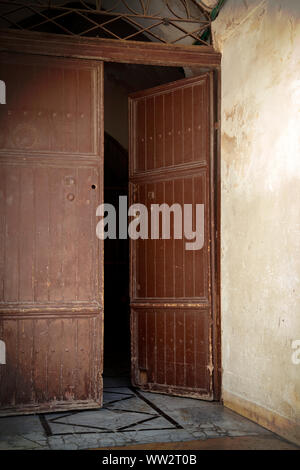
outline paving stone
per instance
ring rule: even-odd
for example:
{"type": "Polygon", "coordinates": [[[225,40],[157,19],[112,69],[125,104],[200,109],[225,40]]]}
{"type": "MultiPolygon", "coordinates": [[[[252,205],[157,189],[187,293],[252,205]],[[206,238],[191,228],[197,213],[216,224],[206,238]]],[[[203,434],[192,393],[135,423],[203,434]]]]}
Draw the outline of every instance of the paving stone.
{"type": "Polygon", "coordinates": [[[133,397],[127,400],[120,400],[113,403],[111,402],[105,402],[104,407],[110,410],[122,410],[126,411],[127,410],[132,412],[132,411],[144,413],[148,413],[150,415],[157,415],[157,413],[153,408],[143,401],[134,395],[133,397]]]}
{"type": "Polygon", "coordinates": [[[20,435],[35,432],[39,432],[43,435],[43,428],[37,415],[32,415],[28,416],[23,416],[1,417],[0,420],[0,436],[3,435],[9,436],[12,435],[20,435]]]}
{"type": "Polygon", "coordinates": [[[226,439],[257,438],[268,439],[275,435],[256,424],[225,408],[219,403],[170,396],[139,391],[137,396],[123,377],[120,382],[115,378],[111,378],[104,391],[104,407],[99,410],[93,410],[56,413],[49,413],[42,416],[49,430],[44,429],[38,416],[24,416],[0,418],[0,449],[84,449],[109,447],[132,446],[140,444],[151,444],[185,442],[195,439],[202,442],[226,439]]]}
{"type": "Polygon", "coordinates": [[[0,439],[0,450],[38,450],[49,449],[48,443],[46,438],[39,435],[38,436],[30,434],[24,436],[18,435],[4,437],[3,434],[0,439]]]}
{"type": "Polygon", "coordinates": [[[205,429],[205,426],[218,427],[220,432],[224,434],[234,432],[238,435],[264,435],[271,434],[269,431],[241,416],[225,408],[220,403],[214,403],[197,400],[192,400],[188,398],[170,397],[163,395],[146,393],[142,393],[149,401],[149,399],[158,407],[165,410],[172,418],[185,428],[193,430],[200,430],[205,429]]]}

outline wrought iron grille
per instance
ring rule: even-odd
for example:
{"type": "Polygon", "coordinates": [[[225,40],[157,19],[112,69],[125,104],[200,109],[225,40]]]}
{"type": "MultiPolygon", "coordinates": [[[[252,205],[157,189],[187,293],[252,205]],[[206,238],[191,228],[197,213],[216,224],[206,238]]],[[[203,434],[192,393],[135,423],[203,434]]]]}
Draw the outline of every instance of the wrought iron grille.
{"type": "Polygon", "coordinates": [[[55,0],[0,0],[0,28],[43,32],[84,37],[100,37],[118,40],[151,41],[172,44],[189,45],[193,44],[211,46],[211,36],[210,32],[211,24],[210,12],[202,6],[201,2],[196,0],[80,0],[75,2],[55,0]]]}

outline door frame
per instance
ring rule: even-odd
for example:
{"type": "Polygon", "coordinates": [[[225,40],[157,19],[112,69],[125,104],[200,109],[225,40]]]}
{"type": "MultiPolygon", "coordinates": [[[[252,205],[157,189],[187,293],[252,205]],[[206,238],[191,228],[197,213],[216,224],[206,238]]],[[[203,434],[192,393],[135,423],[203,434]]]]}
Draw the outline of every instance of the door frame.
{"type": "MultiPolygon", "coordinates": [[[[203,46],[181,46],[165,44],[136,42],[96,38],[85,38],[71,37],[53,34],[24,31],[14,31],[0,30],[0,52],[11,52],[34,55],[51,56],[109,62],[127,63],[145,65],[188,67],[190,71],[191,76],[195,76],[205,71],[212,71],[214,79],[214,110],[211,125],[211,165],[210,186],[211,208],[212,212],[210,232],[212,239],[211,261],[212,267],[212,301],[213,323],[213,342],[212,346],[214,367],[213,380],[214,396],[216,400],[221,401],[221,283],[221,252],[220,248],[221,218],[221,192],[220,139],[221,131],[220,127],[221,107],[221,54],[215,51],[213,47],[203,46]]],[[[104,118],[102,109],[102,123],[104,118]]]]}

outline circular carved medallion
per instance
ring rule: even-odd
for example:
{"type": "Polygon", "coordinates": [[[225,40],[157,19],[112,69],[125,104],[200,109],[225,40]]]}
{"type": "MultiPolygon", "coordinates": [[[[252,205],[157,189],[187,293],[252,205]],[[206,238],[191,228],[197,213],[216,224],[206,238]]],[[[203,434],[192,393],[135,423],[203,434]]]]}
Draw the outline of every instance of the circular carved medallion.
{"type": "Polygon", "coordinates": [[[12,133],[12,141],[15,147],[20,148],[32,148],[36,142],[37,140],[37,132],[36,128],[29,124],[25,123],[22,123],[17,125],[14,129],[12,133]]]}

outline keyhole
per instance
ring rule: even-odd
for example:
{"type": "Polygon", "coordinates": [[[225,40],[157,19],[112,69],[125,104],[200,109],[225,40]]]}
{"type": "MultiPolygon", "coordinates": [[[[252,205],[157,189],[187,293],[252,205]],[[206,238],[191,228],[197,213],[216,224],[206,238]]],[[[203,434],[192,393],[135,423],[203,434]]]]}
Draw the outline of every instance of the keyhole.
{"type": "Polygon", "coordinates": [[[92,189],[96,189],[96,185],[94,184],[92,184],[91,187],[92,189]]]}

